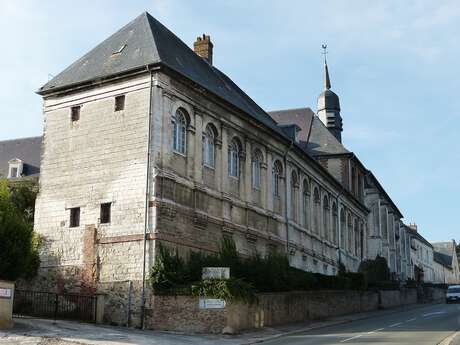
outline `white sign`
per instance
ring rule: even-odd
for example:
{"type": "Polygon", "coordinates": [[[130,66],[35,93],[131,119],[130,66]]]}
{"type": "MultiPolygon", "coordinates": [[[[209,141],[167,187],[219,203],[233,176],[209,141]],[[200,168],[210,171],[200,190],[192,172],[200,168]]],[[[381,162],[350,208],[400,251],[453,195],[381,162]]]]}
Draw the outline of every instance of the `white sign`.
{"type": "Polygon", "coordinates": [[[225,308],[226,303],[225,300],[219,299],[201,299],[200,297],[199,302],[199,308],[202,309],[221,309],[225,308]]]}
{"type": "Polygon", "coordinates": [[[12,295],[12,289],[8,288],[0,288],[0,298],[2,298],[11,299],[12,295]]]}
{"type": "Polygon", "coordinates": [[[230,268],[228,267],[203,267],[202,272],[202,279],[229,279],[230,277],[230,268]]]}

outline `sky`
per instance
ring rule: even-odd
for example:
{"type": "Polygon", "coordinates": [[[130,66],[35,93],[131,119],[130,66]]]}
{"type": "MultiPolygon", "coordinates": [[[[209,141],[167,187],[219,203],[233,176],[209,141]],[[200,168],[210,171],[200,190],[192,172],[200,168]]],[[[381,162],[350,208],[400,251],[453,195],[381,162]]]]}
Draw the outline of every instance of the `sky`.
{"type": "Polygon", "coordinates": [[[346,147],[357,155],[362,163],[375,174],[403,215],[406,223],[416,222],[420,232],[430,241],[460,239],[460,228],[456,218],[460,210],[457,201],[459,195],[460,147],[458,139],[460,116],[460,70],[457,63],[460,53],[460,2],[437,0],[377,1],[225,0],[97,0],[61,1],[55,0],[0,0],[0,31],[2,35],[0,59],[0,140],[42,135],[43,123],[41,98],[34,92],[42,85],[107,37],[146,10],[190,46],[199,34],[209,34],[214,44],[214,64],[230,77],[266,111],[309,106],[315,111],[317,95],[322,91],[323,67],[322,43],[328,44],[328,61],[332,88],[340,97],[344,125],[343,140],[346,147]]]}

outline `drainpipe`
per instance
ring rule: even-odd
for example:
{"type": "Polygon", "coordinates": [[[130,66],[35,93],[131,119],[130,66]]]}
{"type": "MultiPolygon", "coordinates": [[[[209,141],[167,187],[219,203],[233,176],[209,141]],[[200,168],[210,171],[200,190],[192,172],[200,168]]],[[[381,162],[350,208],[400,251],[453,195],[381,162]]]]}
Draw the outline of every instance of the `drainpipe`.
{"type": "Polygon", "coordinates": [[[341,241],[342,235],[341,237],[342,232],[341,225],[341,216],[340,199],[341,193],[339,193],[336,198],[337,202],[338,222],[338,237],[337,241],[338,245],[338,253],[339,269],[342,262],[341,259],[341,241]]]}
{"type": "Polygon", "coordinates": [[[283,157],[284,164],[285,170],[285,205],[284,210],[286,229],[286,249],[288,256],[289,261],[290,261],[289,244],[289,227],[288,210],[287,205],[288,207],[288,188],[287,179],[288,175],[287,166],[287,156],[293,145],[293,141],[291,140],[288,148],[284,154],[283,157]]]}
{"type": "Polygon", "coordinates": [[[151,138],[152,134],[151,131],[152,101],[152,79],[153,75],[148,65],[146,68],[149,73],[149,84],[150,82],[149,91],[149,100],[148,123],[148,137],[146,173],[146,182],[145,205],[145,212],[143,242],[143,254],[142,277],[141,304],[140,327],[142,329],[144,329],[145,308],[145,281],[146,271],[145,267],[146,263],[146,250],[148,227],[150,192],[150,162],[151,158],[150,151],[151,138]]]}

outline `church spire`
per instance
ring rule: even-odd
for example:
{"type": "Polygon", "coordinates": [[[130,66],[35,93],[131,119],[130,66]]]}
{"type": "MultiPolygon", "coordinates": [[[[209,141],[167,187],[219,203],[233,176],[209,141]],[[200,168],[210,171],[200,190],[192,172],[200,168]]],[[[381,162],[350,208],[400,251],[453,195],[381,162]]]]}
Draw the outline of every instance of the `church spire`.
{"type": "Polygon", "coordinates": [[[317,114],[320,119],[323,123],[336,138],[341,143],[341,133],[343,129],[342,119],[340,113],[340,106],[339,97],[331,90],[331,86],[327,62],[327,45],[323,44],[322,46],[324,58],[324,88],[323,92],[319,96],[317,102],[317,114]]]}

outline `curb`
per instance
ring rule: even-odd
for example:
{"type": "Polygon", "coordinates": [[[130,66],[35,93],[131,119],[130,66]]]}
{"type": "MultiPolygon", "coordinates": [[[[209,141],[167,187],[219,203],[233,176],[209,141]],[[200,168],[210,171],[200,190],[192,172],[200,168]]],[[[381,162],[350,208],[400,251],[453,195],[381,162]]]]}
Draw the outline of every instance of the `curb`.
{"type": "Polygon", "coordinates": [[[453,334],[449,336],[443,340],[439,343],[436,345],[454,345],[454,342],[457,338],[460,342],[460,331],[458,331],[453,334]]]}
{"type": "MultiPolygon", "coordinates": [[[[376,315],[363,315],[359,317],[352,319],[347,319],[335,321],[330,321],[324,320],[323,324],[320,324],[316,326],[310,326],[295,330],[277,334],[269,336],[262,338],[257,338],[251,341],[243,342],[238,345],[249,345],[262,343],[268,341],[277,339],[282,337],[310,331],[344,324],[365,319],[379,317],[381,316],[377,309],[376,315]]],[[[414,305],[408,309],[407,307],[399,307],[393,310],[389,309],[385,315],[389,315],[397,313],[403,310],[411,310],[425,307],[428,305],[432,305],[443,304],[441,303],[430,303],[426,304],[418,304],[414,305]]],[[[447,343],[442,342],[436,345],[451,345],[451,344],[455,337],[455,335],[460,334],[460,332],[453,334],[452,339],[447,343]]],[[[352,314],[348,316],[355,315],[352,314]]]]}

